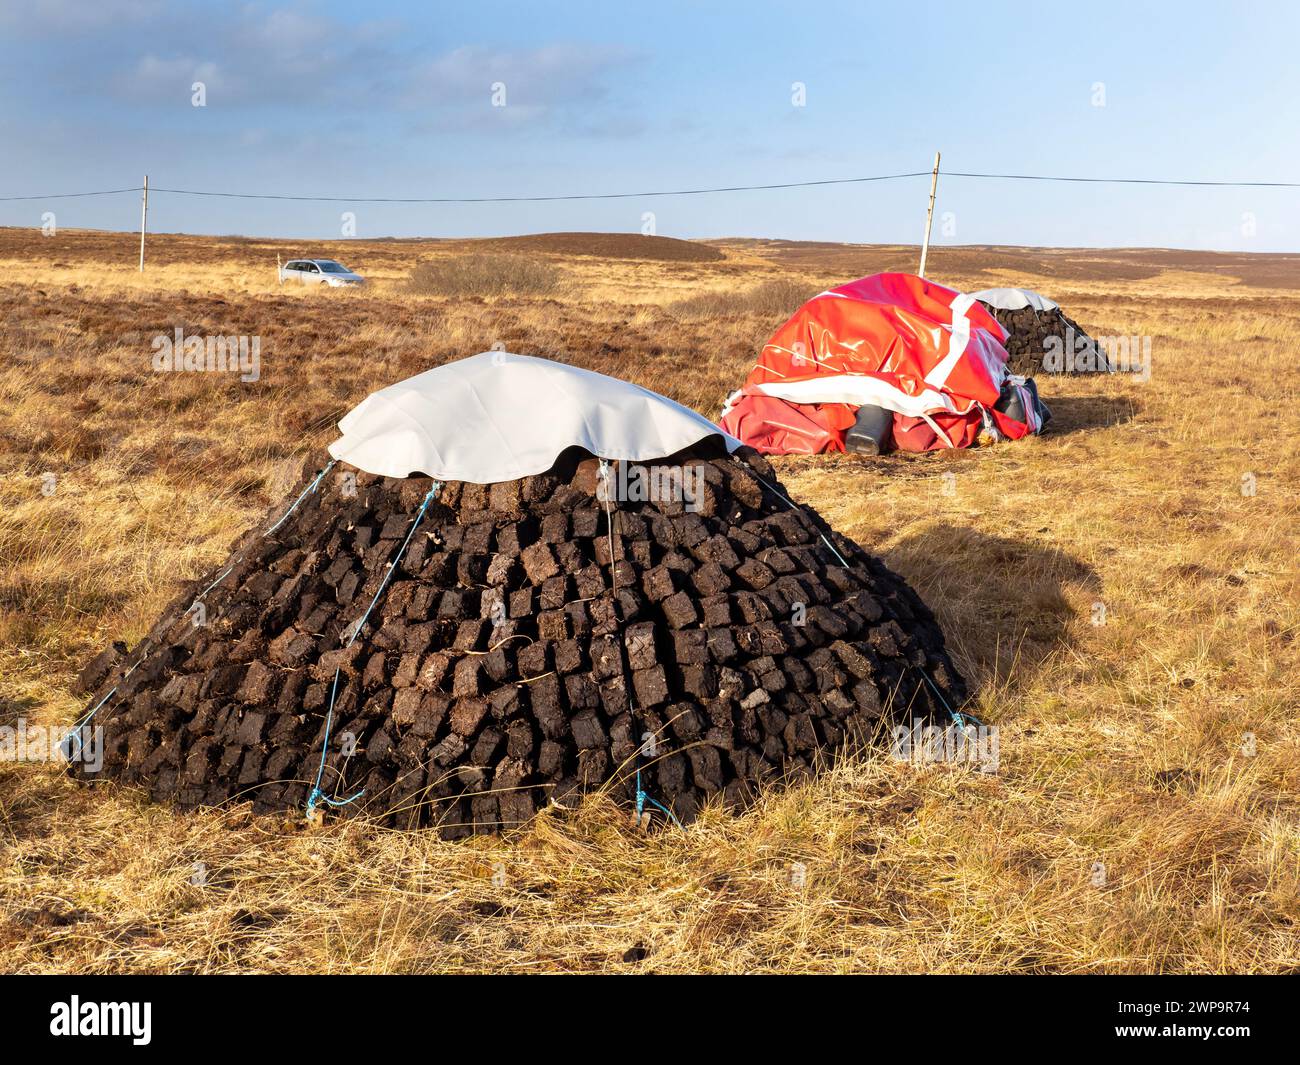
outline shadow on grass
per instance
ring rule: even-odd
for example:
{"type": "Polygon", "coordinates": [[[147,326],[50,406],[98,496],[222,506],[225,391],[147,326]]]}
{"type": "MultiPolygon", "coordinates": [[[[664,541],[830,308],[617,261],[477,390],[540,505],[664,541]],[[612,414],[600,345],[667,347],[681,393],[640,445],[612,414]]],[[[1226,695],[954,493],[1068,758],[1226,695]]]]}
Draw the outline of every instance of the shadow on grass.
{"type": "MultiPolygon", "coordinates": [[[[940,449],[924,452],[890,451],[882,456],[845,452],[782,456],[775,457],[774,464],[780,476],[785,477],[811,470],[854,471],[889,477],[926,478],[935,476],[936,471],[957,468],[963,463],[976,463],[991,455],[1014,456],[1018,443],[1013,441],[989,446],[954,450],[940,449]]],[[[1052,413],[1052,419],[1042,435],[1048,440],[1084,430],[1104,428],[1128,422],[1141,411],[1141,406],[1129,397],[1085,396],[1043,396],[1052,413]]]]}
{"type": "Polygon", "coordinates": [[[29,711],[34,710],[39,704],[35,698],[28,696],[11,697],[0,693],[0,727],[16,727],[21,719],[25,717],[29,711]]]}
{"type": "Polygon", "coordinates": [[[1052,653],[1070,645],[1070,627],[1081,619],[1066,593],[1069,588],[1086,597],[1085,612],[1101,597],[1101,583],[1092,567],[1066,553],[1045,545],[991,535],[955,525],[941,524],[906,537],[885,554],[891,568],[906,575],[939,619],[950,651],[956,656],[973,693],[989,684],[1023,686],[1052,653]]]}
{"type": "Polygon", "coordinates": [[[1053,416],[1045,431],[1044,436],[1057,436],[1083,430],[1122,424],[1132,419],[1142,409],[1135,401],[1128,397],[1096,396],[1053,396],[1045,393],[1043,397],[1053,416]]]}

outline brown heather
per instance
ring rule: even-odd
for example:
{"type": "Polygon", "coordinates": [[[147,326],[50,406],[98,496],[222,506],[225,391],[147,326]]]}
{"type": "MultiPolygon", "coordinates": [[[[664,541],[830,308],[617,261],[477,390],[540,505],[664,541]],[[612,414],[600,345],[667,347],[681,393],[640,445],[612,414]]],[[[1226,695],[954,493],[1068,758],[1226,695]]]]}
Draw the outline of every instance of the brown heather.
{"type": "Polygon", "coordinates": [[[412,294],[463,298],[496,297],[546,296],[555,294],[563,286],[564,273],[550,262],[520,254],[480,252],[448,257],[440,261],[420,263],[412,269],[408,289],[412,294]]]}
{"type": "MultiPolygon", "coordinates": [[[[998,448],[917,457],[784,459],[774,464],[789,490],[908,579],[934,609],[983,719],[1000,727],[1000,772],[902,765],[871,754],[764,798],[742,815],[710,807],[686,830],[639,834],[612,800],[594,795],[573,815],[546,814],[515,834],[455,842],[352,820],[319,829],[238,806],[184,814],[118,787],[87,791],[53,765],[0,763],[0,968],[6,971],[540,971],[1281,972],[1300,967],[1300,768],[1297,539],[1300,259],[1137,250],[938,249],[932,253],[932,276],[965,289],[1017,283],[1044,291],[1093,335],[1151,335],[1153,378],[1082,376],[1039,380],[1056,416],[1050,435],[998,448]]],[[[913,268],[915,249],[756,241],[680,246],[642,237],[475,242],[355,242],[323,244],[152,236],[148,273],[137,275],[131,235],[0,230],[0,724],[67,726],[83,704],[71,689],[78,668],[111,640],[138,641],[184,582],[215,566],[233,541],[294,484],[305,454],[332,438],[332,422],[371,389],[497,343],[629,378],[713,415],[791,305],[767,297],[781,284],[793,297],[876,270],[913,268]],[[484,254],[528,255],[566,281],[551,295],[420,295],[407,290],[412,268],[455,270],[484,254]],[[151,371],[151,338],[180,326],[187,332],[261,337],[261,378],[151,371]],[[278,288],[275,253],[334,255],[374,280],[364,292],[278,288]]]]}

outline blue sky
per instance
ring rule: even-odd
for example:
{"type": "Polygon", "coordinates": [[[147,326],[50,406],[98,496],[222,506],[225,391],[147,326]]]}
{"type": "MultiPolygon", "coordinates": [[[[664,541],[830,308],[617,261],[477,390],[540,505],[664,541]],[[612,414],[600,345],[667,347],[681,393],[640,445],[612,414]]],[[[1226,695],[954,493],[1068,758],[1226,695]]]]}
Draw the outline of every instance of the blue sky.
{"type": "MultiPolygon", "coordinates": [[[[782,182],[926,170],[937,147],[951,170],[1223,180],[1300,180],[1298,11],[1293,3],[1222,4],[778,3],[384,3],[272,2],[195,4],[152,0],[0,0],[0,197],[137,185],[146,171],[155,186],[225,191],[380,197],[545,195],[782,182]],[[193,82],[206,83],[206,107],[191,106],[193,82]],[[792,104],[794,83],[806,85],[806,105],[792,104]],[[505,84],[505,106],[493,106],[493,84],[505,84]]],[[[639,231],[649,210],[659,234],[916,243],[923,226],[927,179],[885,183],[649,200],[476,206],[309,204],[154,195],[149,205],[151,230],[325,238],[340,236],[342,211],[355,211],[357,237],[489,235],[556,230],[639,231]]],[[[1176,247],[1266,251],[1300,250],[1300,189],[1217,189],[995,182],[940,178],[937,243],[1176,247]]],[[[59,225],[128,229],[138,226],[138,195],[96,199],[0,203],[0,225],[38,225],[45,210],[55,210],[59,225]]]]}

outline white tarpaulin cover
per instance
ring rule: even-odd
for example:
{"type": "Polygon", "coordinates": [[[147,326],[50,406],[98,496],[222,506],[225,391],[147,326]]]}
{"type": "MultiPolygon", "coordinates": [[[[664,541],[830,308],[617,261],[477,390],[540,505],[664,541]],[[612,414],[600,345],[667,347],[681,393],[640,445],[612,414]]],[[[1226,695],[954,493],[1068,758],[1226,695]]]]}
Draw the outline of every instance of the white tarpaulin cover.
{"type": "Polygon", "coordinates": [[[331,455],[374,475],[396,477],[423,474],[438,479],[485,484],[513,480],[549,470],[563,450],[576,445],[601,458],[643,461],[669,456],[713,434],[722,438],[730,452],[743,445],[700,414],[638,385],[545,359],[502,352],[486,352],[424,372],[371,394],[338,422],[342,436],[328,447],[331,455]]]}
{"type": "Polygon", "coordinates": [[[1058,303],[1031,290],[1015,288],[991,288],[971,293],[974,298],[997,309],[1008,310],[1019,310],[1028,306],[1039,312],[1060,308],[1058,303]]]}

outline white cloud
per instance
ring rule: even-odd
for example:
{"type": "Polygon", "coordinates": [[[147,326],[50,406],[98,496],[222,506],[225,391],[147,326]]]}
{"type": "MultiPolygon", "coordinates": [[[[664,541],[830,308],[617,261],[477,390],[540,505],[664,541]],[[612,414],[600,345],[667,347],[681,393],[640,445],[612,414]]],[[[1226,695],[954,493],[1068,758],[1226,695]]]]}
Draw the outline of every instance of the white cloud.
{"type": "Polygon", "coordinates": [[[210,92],[219,92],[224,86],[224,80],[217,64],[211,61],[190,57],[164,58],[150,54],[140,58],[132,69],[117,79],[116,87],[122,94],[140,99],[154,99],[171,93],[177,100],[188,101],[194,81],[202,81],[210,92]]]}
{"type": "MultiPolygon", "coordinates": [[[[537,130],[595,138],[635,136],[641,122],[616,106],[621,79],[642,57],[628,48],[592,42],[561,41],[521,50],[468,45],[438,51],[420,50],[418,29],[390,21],[346,22],[320,9],[292,4],[270,7],[254,4],[177,9],[146,0],[33,0],[38,17],[15,28],[37,51],[54,49],[76,60],[50,65],[44,93],[66,99],[107,88],[109,94],[138,107],[178,107],[188,103],[193,81],[205,82],[210,116],[234,108],[255,125],[277,125],[285,111],[301,115],[303,125],[321,125],[349,115],[402,117],[432,131],[478,133],[537,130]],[[492,107],[493,83],[505,84],[507,106],[492,107]]],[[[5,12],[16,6],[14,0],[0,0],[5,12]]]]}
{"type": "Polygon", "coordinates": [[[162,14],[167,8],[162,0],[28,0],[0,0],[0,21],[16,24],[29,33],[81,32],[126,24],[136,24],[162,14]]]}
{"type": "Polygon", "coordinates": [[[411,90],[422,103],[449,103],[488,98],[494,82],[506,85],[508,104],[547,109],[559,103],[600,100],[607,96],[612,75],[618,69],[636,61],[636,56],[625,48],[577,43],[559,43],[528,50],[496,50],[464,45],[415,68],[411,81],[411,90]]]}

